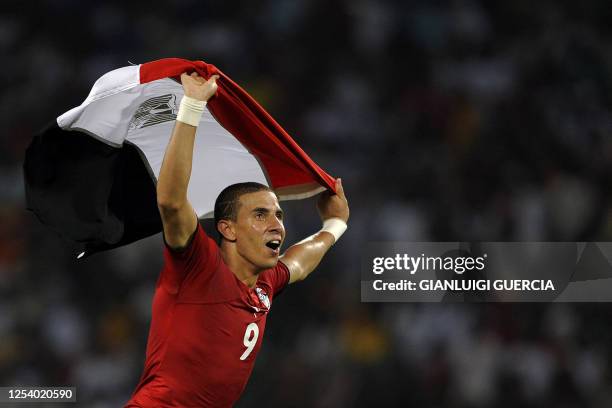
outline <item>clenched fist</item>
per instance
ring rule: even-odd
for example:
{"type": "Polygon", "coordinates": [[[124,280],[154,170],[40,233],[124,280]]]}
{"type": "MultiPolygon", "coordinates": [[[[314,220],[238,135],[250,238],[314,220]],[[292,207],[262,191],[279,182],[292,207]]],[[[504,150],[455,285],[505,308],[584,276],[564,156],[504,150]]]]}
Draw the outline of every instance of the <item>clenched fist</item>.
{"type": "Polygon", "coordinates": [[[322,221],[332,218],[339,218],[346,222],[348,221],[349,215],[349,210],[348,203],[343,190],[341,179],[336,179],[335,185],[337,193],[335,194],[330,191],[322,192],[318,200],[317,207],[322,221]]]}
{"type": "Polygon", "coordinates": [[[184,90],[184,94],[189,97],[202,101],[207,101],[216,94],[217,88],[216,80],[220,77],[216,75],[211,76],[209,80],[206,80],[195,72],[194,72],[189,75],[186,73],[181,74],[181,82],[184,90]]]}

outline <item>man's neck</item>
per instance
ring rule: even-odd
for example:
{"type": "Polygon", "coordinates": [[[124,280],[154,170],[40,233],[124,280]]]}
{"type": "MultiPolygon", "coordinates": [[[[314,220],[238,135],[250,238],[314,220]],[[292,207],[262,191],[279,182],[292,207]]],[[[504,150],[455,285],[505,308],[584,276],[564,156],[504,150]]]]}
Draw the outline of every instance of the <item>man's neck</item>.
{"type": "Polygon", "coordinates": [[[222,244],[221,247],[221,253],[223,260],[228,267],[240,281],[250,288],[254,288],[256,285],[260,271],[252,264],[237,254],[236,252],[222,244]]]}

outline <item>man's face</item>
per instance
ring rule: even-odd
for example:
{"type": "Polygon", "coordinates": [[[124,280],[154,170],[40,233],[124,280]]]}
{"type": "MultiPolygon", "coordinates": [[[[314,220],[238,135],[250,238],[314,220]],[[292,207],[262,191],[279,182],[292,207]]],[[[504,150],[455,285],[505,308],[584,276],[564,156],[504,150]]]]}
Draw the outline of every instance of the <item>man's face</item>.
{"type": "Polygon", "coordinates": [[[260,270],[271,268],[276,266],[280,253],[280,248],[285,236],[285,231],[283,223],[283,214],[275,194],[266,190],[241,195],[235,224],[237,251],[243,258],[260,270]]]}

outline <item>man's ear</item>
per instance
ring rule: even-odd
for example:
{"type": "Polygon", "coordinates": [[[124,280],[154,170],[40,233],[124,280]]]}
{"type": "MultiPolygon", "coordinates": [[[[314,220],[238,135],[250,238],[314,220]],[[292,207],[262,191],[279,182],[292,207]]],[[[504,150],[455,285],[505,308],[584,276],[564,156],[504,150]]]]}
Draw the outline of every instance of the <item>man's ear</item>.
{"type": "Polygon", "coordinates": [[[229,220],[220,220],[217,224],[217,229],[224,239],[225,239],[231,242],[235,242],[236,240],[236,235],[234,227],[233,222],[229,220]]]}

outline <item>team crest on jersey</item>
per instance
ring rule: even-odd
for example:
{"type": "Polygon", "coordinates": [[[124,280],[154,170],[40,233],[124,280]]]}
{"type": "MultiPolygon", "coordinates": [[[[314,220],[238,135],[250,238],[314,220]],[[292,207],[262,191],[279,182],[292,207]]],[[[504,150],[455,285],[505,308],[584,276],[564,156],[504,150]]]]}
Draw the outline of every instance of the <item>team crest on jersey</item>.
{"type": "Polygon", "coordinates": [[[175,120],[178,110],[176,100],[176,96],[173,94],[167,94],[157,97],[151,98],[143,102],[137,109],[129,124],[129,130],[138,129],[166,122],[175,120]]]}
{"type": "Polygon", "coordinates": [[[260,300],[265,306],[268,309],[270,309],[270,301],[268,296],[261,288],[257,287],[256,290],[256,292],[260,300]]]}

